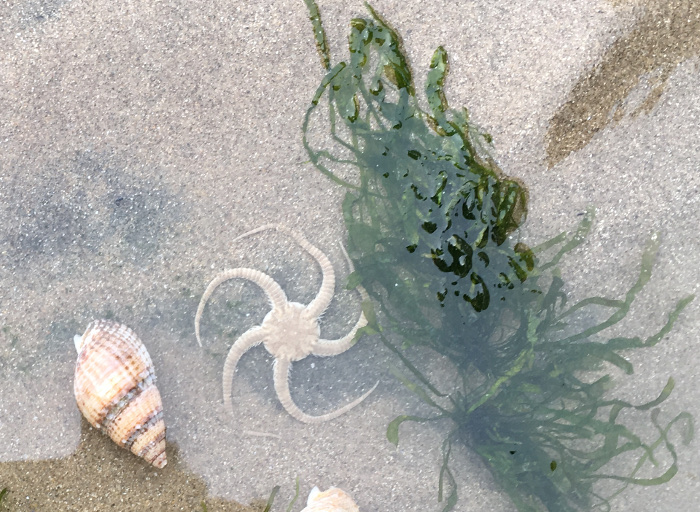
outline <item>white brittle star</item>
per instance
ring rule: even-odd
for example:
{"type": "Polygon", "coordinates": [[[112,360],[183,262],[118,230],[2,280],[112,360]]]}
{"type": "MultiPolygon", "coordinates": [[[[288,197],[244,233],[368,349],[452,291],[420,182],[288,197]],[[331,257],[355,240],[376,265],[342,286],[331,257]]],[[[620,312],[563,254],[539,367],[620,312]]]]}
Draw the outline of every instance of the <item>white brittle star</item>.
{"type": "MultiPolygon", "coordinates": [[[[201,347],[200,320],[207,301],[219,284],[233,278],[247,279],[257,284],[266,294],[272,307],[260,326],[253,327],[238,338],[228,353],[223,372],[223,393],[226,409],[233,413],[231,400],[232,380],[239,360],[246,351],[262,342],[266,349],[275,359],[273,372],[275,389],[280,402],[292,417],[306,423],[317,423],[333,419],[350,410],[364,400],[376,387],[378,383],[370,390],[350,403],[332,412],[318,416],[306,415],[293,401],[289,390],[288,377],[292,362],[301,360],[311,354],[318,356],[330,356],[337,355],[349,349],[358,330],[366,325],[367,321],[363,312],[349,333],[339,339],[329,340],[320,338],[319,318],[327,308],[333,297],[335,284],[335,275],[332,265],[324,253],[312,245],[300,234],[284,226],[271,224],[262,226],[237,237],[234,241],[267,229],[275,229],[289,235],[319,263],[322,271],[322,282],[318,295],[306,306],[296,302],[289,302],[282,288],[268,275],[255,269],[239,268],[225,271],[217,276],[208,286],[200,301],[195,319],[196,338],[201,347]]],[[[366,291],[359,285],[358,290],[363,300],[369,300],[366,291]]],[[[352,262],[346,255],[352,272],[352,262]]]]}

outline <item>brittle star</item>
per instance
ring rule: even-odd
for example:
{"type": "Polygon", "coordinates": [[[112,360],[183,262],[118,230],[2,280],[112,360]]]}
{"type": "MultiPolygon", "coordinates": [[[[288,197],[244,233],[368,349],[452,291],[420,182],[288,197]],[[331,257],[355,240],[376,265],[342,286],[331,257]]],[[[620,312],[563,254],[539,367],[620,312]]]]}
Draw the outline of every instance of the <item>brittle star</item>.
{"type": "MultiPolygon", "coordinates": [[[[275,391],[283,407],[293,418],[306,423],[316,423],[334,419],[361,403],[376,387],[378,383],[367,392],[350,403],[332,412],[318,416],[306,415],[293,401],[289,389],[288,380],[291,364],[312,354],[318,356],[331,356],[343,353],[353,345],[356,332],[368,323],[363,312],[349,333],[339,339],[329,340],[320,338],[319,318],[327,308],[333,298],[335,283],[335,274],[331,263],[324,253],[311,244],[300,234],[282,225],[269,224],[262,226],[237,237],[234,241],[268,229],[275,229],[289,235],[319,263],[322,273],[322,282],[318,295],[307,305],[288,301],[283,289],[268,275],[255,269],[239,268],[225,271],[217,276],[208,286],[200,301],[195,318],[196,339],[201,347],[200,322],[205,305],[216,288],[224,281],[235,278],[246,279],[255,283],[266,293],[272,307],[260,326],[253,327],[238,338],[228,353],[223,372],[223,395],[226,408],[232,415],[233,409],[231,401],[232,381],[239,360],[246,351],[261,343],[275,359],[273,374],[275,391]]],[[[363,301],[369,299],[363,287],[357,287],[363,301]]],[[[352,271],[352,262],[343,249],[352,271]]]]}

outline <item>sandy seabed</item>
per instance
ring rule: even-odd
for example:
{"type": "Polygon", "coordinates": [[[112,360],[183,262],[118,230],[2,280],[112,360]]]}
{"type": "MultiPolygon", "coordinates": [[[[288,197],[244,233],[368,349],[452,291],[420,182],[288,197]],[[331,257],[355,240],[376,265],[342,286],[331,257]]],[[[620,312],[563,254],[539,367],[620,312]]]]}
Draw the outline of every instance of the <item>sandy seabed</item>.
{"type": "MultiPolygon", "coordinates": [[[[293,301],[308,303],[317,291],[321,274],[312,259],[279,233],[265,232],[232,245],[234,237],[261,224],[281,222],[298,228],[333,261],[339,280],[337,298],[321,321],[324,337],[339,337],[356,322],[360,300],[340,285],[348,272],[340,247],[345,238],[340,206],[344,192],[312,167],[301,143],[302,118],[323,75],[303,1],[272,2],[20,0],[0,4],[0,433],[0,487],[8,486],[10,510],[110,510],[110,502],[126,510],[194,510],[203,500],[211,510],[247,510],[224,500],[235,500],[259,510],[275,484],[282,486],[274,510],[285,510],[298,479],[303,497],[313,485],[349,490],[363,511],[441,511],[436,499],[441,440],[451,426],[404,424],[398,449],[385,440],[386,425],[397,415],[430,413],[387,370],[393,359],[375,338],[365,338],[343,355],[325,359],[309,358],[294,365],[290,383],[295,400],[307,413],[320,414],[348,402],[379,381],[379,387],[361,406],[331,422],[311,426],[294,421],[281,407],[272,388],[272,358],[260,347],[243,356],[234,380],[234,419],[224,414],[220,375],[229,345],[269,311],[264,295],[250,284],[231,283],[218,292],[203,321],[203,349],[195,342],[193,321],[197,303],[209,280],[222,269],[248,265],[273,275],[293,301]],[[71,393],[75,356],[72,337],[96,317],[113,317],[132,327],[146,343],[156,366],[173,453],[171,464],[162,472],[153,470],[83,425],[71,393]],[[246,436],[246,430],[273,433],[276,437],[246,436]]],[[[469,108],[473,119],[494,137],[494,155],[503,171],[528,185],[531,209],[521,236],[531,246],[575,225],[590,204],[597,208],[595,227],[586,243],[563,262],[562,271],[573,297],[622,296],[635,279],[645,240],[659,232],[662,243],[651,280],[621,329],[641,334],[658,329],[678,298],[700,291],[700,194],[698,128],[700,121],[700,8],[690,1],[516,0],[502,6],[490,0],[463,2],[377,0],[372,6],[400,32],[418,84],[423,84],[433,50],[442,44],[450,55],[449,101],[469,108]]],[[[636,373],[618,391],[624,399],[642,403],[654,397],[672,374],[677,386],[663,414],[697,410],[699,301],[694,301],[665,341],[634,359],[636,373]]],[[[679,448],[679,474],[664,487],[629,489],[613,510],[683,511],[700,499],[700,465],[692,446],[679,448]]],[[[460,495],[457,511],[509,511],[514,509],[477,456],[465,449],[452,453],[460,495]]],[[[319,1],[334,59],[345,59],[349,19],[368,15],[361,2],[319,1]]],[[[429,368],[439,379],[447,370],[438,359],[429,368]]]]}

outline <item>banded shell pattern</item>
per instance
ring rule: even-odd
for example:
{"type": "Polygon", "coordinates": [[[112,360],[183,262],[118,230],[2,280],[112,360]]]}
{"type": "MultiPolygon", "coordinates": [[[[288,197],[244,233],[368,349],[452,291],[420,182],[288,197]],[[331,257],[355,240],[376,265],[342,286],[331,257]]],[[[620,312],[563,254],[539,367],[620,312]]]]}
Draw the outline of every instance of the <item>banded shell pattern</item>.
{"type": "Polygon", "coordinates": [[[98,320],[89,324],[83,336],[76,335],[74,340],[78,355],[75,371],[74,390],[78,408],[90,424],[108,435],[116,443],[158,468],[163,468],[167,462],[165,450],[165,429],[161,397],[155,383],[156,379],[152,362],[146,348],[136,334],[127,326],[107,320],[98,320]]]}
{"type": "Polygon", "coordinates": [[[311,491],[307,500],[307,506],[300,512],[359,512],[359,508],[350,496],[344,491],[336,487],[332,487],[325,491],[321,492],[318,487],[314,487],[311,491]]]}

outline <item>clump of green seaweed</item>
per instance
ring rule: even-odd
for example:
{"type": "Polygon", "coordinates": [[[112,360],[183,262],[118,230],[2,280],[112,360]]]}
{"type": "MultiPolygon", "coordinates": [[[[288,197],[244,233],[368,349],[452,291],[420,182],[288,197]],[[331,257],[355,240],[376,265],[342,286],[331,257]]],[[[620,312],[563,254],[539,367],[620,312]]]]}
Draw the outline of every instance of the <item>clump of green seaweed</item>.
{"type": "Polygon", "coordinates": [[[642,256],[640,276],[622,300],[591,297],[569,306],[556,265],[565,254],[581,244],[592,225],[592,212],[587,212],[573,236],[562,234],[534,249],[510,240],[527,213],[527,193],[520,183],[504,176],[488,155],[489,137],[471,126],[466,110],[450,109],[442,89],[448,70],[447,54],[441,46],[433,54],[425,88],[428,111],[420,106],[409,67],[396,32],[366,3],[372,17],[352,19],[349,40],[350,60],[333,65],[316,3],[305,0],[326,74],[313,99],[303,124],[304,143],[314,167],[347,189],[343,207],[350,253],[356,268],[347,287],[363,284],[382,313],[383,326],[379,326],[370,303],[362,304],[370,323],[364,332],[377,332],[385,344],[403,361],[411,376],[397,374],[404,384],[438,412],[434,417],[399,416],[387,428],[387,438],[397,445],[402,422],[451,419],[455,426],[444,442],[438,497],[449,511],[457,502],[457,492],[449,463],[453,442],[465,442],[477,452],[520,511],[610,510],[610,499],[630,484],[657,485],[668,481],[677,471],[676,452],[668,433],[677,422],[683,424],[683,442],[689,442],[693,434],[692,417],[684,411],[662,426],[657,406],[667,399],[675,385],[671,378],[657,398],[640,406],[610,397],[613,379],[604,372],[607,363],[631,374],[633,369],[621,352],[656,345],[669,331],[692,296],[680,300],[661,329],[650,337],[605,337],[603,331],[621,321],[650,277],[658,242],[653,238],[642,256]],[[443,394],[409,359],[411,346],[428,347],[452,361],[460,379],[455,391],[443,394]],[[658,436],[648,443],[621,421],[623,411],[651,411],[651,423],[658,436]],[[648,479],[637,476],[647,464],[659,465],[657,449],[665,449],[672,461],[660,475],[648,479]],[[611,473],[611,462],[631,456],[637,461],[625,475],[611,473]],[[610,496],[599,495],[595,483],[618,480],[620,487],[610,496]],[[353,170],[360,182],[341,179],[339,169],[353,170]],[[328,127],[329,139],[316,134],[328,127]],[[607,312],[603,321],[596,321],[601,311],[607,312]]]}

